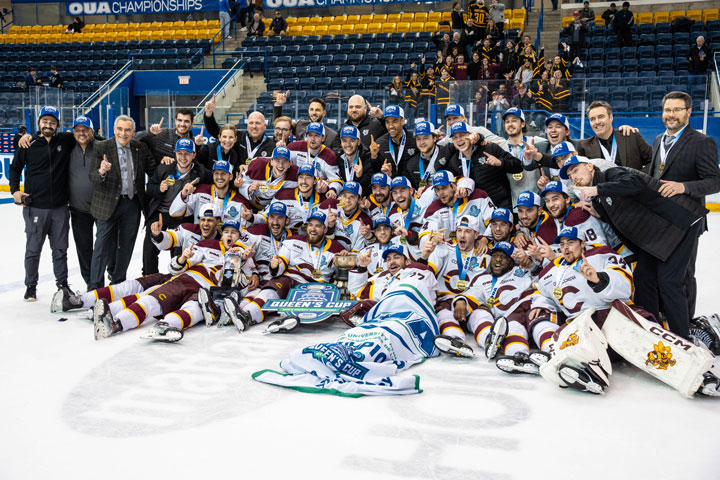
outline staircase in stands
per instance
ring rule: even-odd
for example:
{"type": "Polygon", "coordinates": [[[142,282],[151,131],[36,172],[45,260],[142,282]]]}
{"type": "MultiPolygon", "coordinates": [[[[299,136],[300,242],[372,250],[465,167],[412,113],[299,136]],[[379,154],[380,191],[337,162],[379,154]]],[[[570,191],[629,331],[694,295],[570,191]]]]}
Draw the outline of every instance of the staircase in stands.
{"type": "Polygon", "coordinates": [[[540,46],[544,45],[547,50],[546,54],[553,57],[556,53],[561,30],[562,16],[561,9],[562,1],[558,1],[558,10],[553,11],[551,1],[549,0],[535,0],[535,7],[533,11],[529,13],[528,19],[528,23],[525,28],[525,34],[529,35],[534,43],[537,33],[537,29],[539,18],[540,8],[540,3],[544,1],[543,26],[541,37],[540,46]]]}

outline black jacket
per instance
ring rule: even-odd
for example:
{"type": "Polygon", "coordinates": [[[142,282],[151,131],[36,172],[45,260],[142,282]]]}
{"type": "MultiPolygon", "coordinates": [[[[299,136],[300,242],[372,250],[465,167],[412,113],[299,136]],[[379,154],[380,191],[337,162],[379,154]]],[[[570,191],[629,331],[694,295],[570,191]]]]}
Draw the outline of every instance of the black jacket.
{"type": "Polygon", "coordinates": [[[430,159],[421,159],[420,153],[410,158],[399,175],[406,176],[415,190],[419,189],[419,183],[421,179],[420,174],[420,161],[423,161],[423,169],[426,175],[426,180],[429,184],[434,173],[440,170],[446,169],[449,161],[456,151],[450,143],[449,145],[437,145],[438,153],[434,163],[433,167],[428,174],[428,170],[430,159]]]}
{"type": "MultiPolygon", "coordinates": [[[[251,145],[252,149],[258,147],[252,158],[261,157],[266,158],[270,158],[275,147],[275,140],[271,137],[265,137],[259,145],[251,145]]],[[[244,164],[249,156],[247,149],[247,131],[238,131],[237,136],[237,140],[233,149],[237,152],[240,164],[244,164]]],[[[220,131],[220,127],[215,119],[214,115],[209,116],[203,115],[205,128],[210,135],[217,138],[220,131]]]]}
{"type": "MultiPolygon", "coordinates": [[[[371,135],[376,141],[387,132],[383,121],[378,119],[378,118],[366,115],[356,127],[358,128],[361,142],[365,147],[369,147],[371,140],[371,135]]],[[[348,119],[342,126],[353,125],[348,119]]]]}
{"type": "MultiPolygon", "coordinates": [[[[353,179],[360,184],[362,188],[363,194],[367,196],[371,193],[371,186],[372,174],[380,172],[380,171],[372,160],[369,150],[361,143],[359,147],[360,156],[359,160],[363,167],[363,173],[360,178],[356,177],[353,179]]],[[[346,173],[345,162],[342,149],[340,149],[335,151],[340,177],[344,183],[348,181],[346,173]]],[[[351,161],[355,158],[350,158],[349,161],[351,161]]]]}
{"type": "MultiPolygon", "coordinates": [[[[204,166],[208,171],[212,172],[213,165],[218,158],[217,152],[220,145],[219,142],[215,142],[200,146],[197,150],[197,154],[195,162],[204,166]]],[[[229,162],[233,168],[233,174],[237,171],[238,167],[245,164],[246,158],[241,162],[237,152],[235,149],[231,149],[227,154],[221,151],[221,158],[229,162]]]]}
{"type": "Polygon", "coordinates": [[[50,139],[49,144],[41,134],[34,134],[29,148],[18,148],[15,152],[13,160],[10,166],[9,179],[11,193],[18,191],[20,186],[20,178],[25,168],[24,179],[24,192],[31,195],[32,207],[47,209],[56,208],[68,204],[69,194],[68,177],[69,159],[76,142],[72,133],[58,133],[50,139]]]}
{"type": "MultiPolygon", "coordinates": [[[[324,125],[325,129],[325,139],[323,143],[325,146],[335,150],[340,148],[340,141],[338,132],[330,128],[326,125],[324,125]]],[[[307,118],[296,120],[293,130],[293,134],[296,140],[305,140],[305,136],[307,127],[311,121],[307,118]]],[[[273,119],[283,116],[283,107],[273,105],[273,119]]]]}
{"type": "MultiPolygon", "coordinates": [[[[160,183],[176,172],[176,164],[171,164],[167,165],[161,164],[150,177],[147,184],[148,207],[147,211],[146,222],[156,221],[155,213],[160,206],[167,192],[160,192],[160,183]]],[[[188,175],[174,185],[174,190],[181,191],[184,185],[199,177],[199,184],[212,184],[212,174],[201,164],[195,162],[188,175]]]]}
{"type": "Polygon", "coordinates": [[[181,138],[188,138],[194,140],[190,132],[183,137],[179,136],[174,129],[162,129],[159,134],[154,135],[148,131],[139,132],[135,139],[141,141],[147,145],[152,155],[155,160],[156,164],[160,164],[163,157],[175,158],[175,148],[177,140],[181,138]]]}
{"type": "Polygon", "coordinates": [[[401,172],[405,170],[407,164],[411,159],[419,154],[413,134],[406,131],[406,138],[404,147],[401,158],[397,158],[397,165],[393,159],[393,151],[395,156],[399,155],[399,145],[392,141],[388,133],[379,138],[374,138],[380,147],[378,157],[374,162],[375,168],[379,172],[386,159],[392,166],[392,173],[391,177],[395,177],[401,172]],[[392,153],[391,151],[390,142],[392,142],[392,153]]]}

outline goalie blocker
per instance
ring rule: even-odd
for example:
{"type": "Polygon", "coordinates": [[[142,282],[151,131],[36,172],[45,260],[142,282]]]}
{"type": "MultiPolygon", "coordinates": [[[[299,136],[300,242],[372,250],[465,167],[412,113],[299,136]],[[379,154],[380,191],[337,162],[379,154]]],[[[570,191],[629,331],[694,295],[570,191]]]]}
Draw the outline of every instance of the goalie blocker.
{"type": "Polygon", "coordinates": [[[552,358],[539,369],[545,379],[562,387],[573,387],[594,393],[602,393],[609,384],[609,378],[612,371],[607,350],[608,346],[630,363],[679,391],[685,398],[691,398],[698,393],[713,396],[720,396],[718,377],[710,372],[716,359],[710,351],[695,345],[643,317],[621,302],[615,301],[600,330],[592,319],[593,310],[589,309],[554,334],[551,340],[552,358]]]}

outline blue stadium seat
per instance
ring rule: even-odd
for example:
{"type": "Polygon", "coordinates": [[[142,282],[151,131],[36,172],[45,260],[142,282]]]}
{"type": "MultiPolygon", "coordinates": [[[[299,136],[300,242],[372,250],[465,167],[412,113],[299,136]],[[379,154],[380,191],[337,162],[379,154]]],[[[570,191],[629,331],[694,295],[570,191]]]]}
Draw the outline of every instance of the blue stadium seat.
{"type": "Polygon", "coordinates": [[[634,47],[623,47],[621,51],[621,57],[623,60],[632,59],[636,59],[638,54],[636,48],[634,47]]]}
{"type": "Polygon", "coordinates": [[[604,70],[606,74],[612,73],[616,73],[620,71],[620,60],[606,60],[605,63],[605,70],[604,70]]]}
{"type": "Polygon", "coordinates": [[[672,46],[668,45],[658,45],[655,49],[655,54],[658,59],[663,58],[668,58],[672,57],[672,46]]]}
{"type": "Polygon", "coordinates": [[[363,54],[371,52],[370,51],[370,44],[366,43],[359,43],[355,45],[354,53],[363,55],[363,54]]]}
{"type": "Polygon", "coordinates": [[[284,78],[288,79],[297,77],[297,67],[284,67],[282,71],[283,71],[283,78],[284,78]]]}
{"type": "Polygon", "coordinates": [[[677,44],[673,46],[673,56],[676,58],[681,57],[685,58],[688,56],[690,48],[689,45],[685,44],[677,44]]]}
{"type": "Polygon", "coordinates": [[[628,110],[628,102],[625,100],[616,100],[618,101],[613,101],[612,105],[613,107],[613,111],[618,112],[627,112],[628,110]]]}
{"type": "Polygon", "coordinates": [[[705,85],[707,80],[706,76],[702,75],[690,75],[686,78],[688,78],[688,84],[691,85],[705,85]]]}
{"type": "Polygon", "coordinates": [[[326,76],[327,77],[321,77],[316,79],[315,83],[315,87],[318,89],[323,90],[328,90],[330,89],[332,84],[331,79],[326,76]]]}
{"type": "Polygon", "coordinates": [[[280,67],[290,67],[293,60],[293,57],[289,56],[285,55],[287,56],[279,56],[277,62],[277,66],[280,67]]]}
{"type": "Polygon", "coordinates": [[[305,65],[307,66],[301,66],[296,68],[296,72],[295,76],[296,76],[301,79],[306,78],[313,77],[315,76],[313,67],[309,66],[305,65]]]}
{"type": "Polygon", "coordinates": [[[334,64],[334,56],[332,55],[320,55],[318,59],[318,63],[321,65],[326,65],[326,66],[334,64]]]}
{"type": "Polygon", "coordinates": [[[647,101],[648,95],[647,86],[636,86],[629,89],[629,96],[631,101],[647,101]]]}
{"type": "Polygon", "coordinates": [[[640,46],[638,49],[638,56],[641,58],[653,58],[655,55],[655,50],[654,46],[647,45],[645,46],[640,46]]]}
{"type": "Polygon", "coordinates": [[[355,75],[355,69],[356,69],[355,65],[341,65],[339,68],[339,76],[344,77],[351,77],[355,75]]]}
{"type": "Polygon", "coordinates": [[[278,57],[276,56],[268,56],[267,58],[268,68],[274,68],[278,67],[278,57]]]}
{"type": "Polygon", "coordinates": [[[295,78],[291,78],[289,79],[284,79],[284,87],[285,89],[294,90],[298,90],[299,88],[299,79],[295,78]]]}
{"type": "Polygon", "coordinates": [[[590,48],[589,51],[587,58],[589,60],[603,60],[605,52],[604,49],[600,48],[590,48]]]}
{"type": "Polygon", "coordinates": [[[666,87],[664,86],[658,86],[657,85],[648,87],[649,99],[651,104],[656,104],[662,101],[662,99],[667,92],[666,87]]]}
{"type": "Polygon", "coordinates": [[[395,76],[402,75],[403,71],[403,65],[394,64],[392,65],[388,65],[387,70],[387,75],[390,76],[394,77],[395,76]]]}
{"type": "Polygon", "coordinates": [[[284,83],[283,79],[279,78],[272,78],[267,82],[267,86],[268,90],[284,90],[284,83]]]}
{"type": "Polygon", "coordinates": [[[371,33],[366,33],[368,34],[362,34],[361,39],[361,43],[367,43],[372,45],[372,44],[377,42],[377,40],[375,34],[371,33]]]}
{"type": "Polygon", "coordinates": [[[656,35],[656,41],[658,45],[671,45],[673,40],[673,38],[672,34],[668,33],[660,33],[656,35]]]}
{"type": "Polygon", "coordinates": [[[364,87],[368,89],[376,89],[380,88],[380,78],[375,76],[369,76],[364,78],[364,87]]]}
{"type": "Polygon", "coordinates": [[[634,112],[641,112],[648,111],[648,103],[647,99],[643,99],[645,100],[638,100],[630,102],[629,107],[629,111],[634,112]]]}
{"type": "Polygon", "coordinates": [[[647,23],[643,24],[638,25],[638,32],[640,35],[647,34],[654,34],[655,32],[655,27],[653,23],[647,23]]]}
{"type": "Polygon", "coordinates": [[[335,77],[333,78],[332,79],[331,88],[335,90],[343,90],[346,88],[347,82],[347,78],[345,77],[335,77]]]}
{"type": "MultiPolygon", "coordinates": [[[[618,89],[618,91],[624,91],[624,84],[622,84],[621,77],[618,77],[613,76],[609,77],[606,77],[604,82],[606,87],[609,88],[618,89]]],[[[624,65],[621,66],[624,67],[624,65]]]]}
{"type": "Polygon", "coordinates": [[[693,37],[694,39],[696,35],[700,35],[704,34],[705,31],[706,33],[706,27],[704,22],[702,21],[695,21],[692,25],[690,30],[692,39],[693,37]]]}
{"type": "Polygon", "coordinates": [[[315,88],[315,78],[309,77],[311,78],[301,78],[299,84],[299,89],[302,90],[310,90],[315,88]]]}
{"type": "Polygon", "coordinates": [[[328,45],[326,44],[318,44],[313,47],[312,53],[315,55],[323,55],[327,53],[328,49],[328,45]]]}
{"type": "Polygon", "coordinates": [[[315,66],[319,64],[319,56],[317,55],[309,55],[305,57],[305,65],[311,66],[315,66]]]}
{"type": "Polygon", "coordinates": [[[620,54],[621,52],[620,48],[607,48],[605,52],[605,60],[616,60],[620,58],[620,54]]]}
{"type": "Polygon", "coordinates": [[[672,43],[678,45],[676,44],[685,45],[689,45],[690,41],[690,34],[686,32],[678,32],[673,34],[672,43]]]}
{"type": "Polygon", "coordinates": [[[347,64],[348,56],[347,54],[337,54],[335,55],[334,56],[334,64],[342,66],[347,64]]]}
{"type": "Polygon", "coordinates": [[[628,72],[636,72],[639,68],[639,63],[637,59],[627,59],[622,61],[621,70],[623,73],[628,72]]]}
{"type": "Polygon", "coordinates": [[[655,59],[649,58],[641,58],[639,61],[639,65],[641,73],[642,72],[655,71],[655,63],[656,63],[655,59]]]}
{"type": "Polygon", "coordinates": [[[347,79],[347,88],[351,90],[357,90],[363,88],[363,79],[359,77],[351,77],[347,79]]]}
{"type": "Polygon", "coordinates": [[[720,32],[720,20],[711,20],[706,23],[707,32],[708,31],[709,33],[714,32],[720,32]]]}
{"type": "Polygon", "coordinates": [[[414,47],[414,43],[412,42],[403,42],[399,44],[399,51],[405,53],[409,53],[413,51],[414,47]]]}
{"type": "Polygon", "coordinates": [[[385,52],[388,53],[393,54],[399,52],[399,43],[397,42],[386,42],[385,47],[385,52]]]}
{"type": "Polygon", "coordinates": [[[375,36],[375,41],[377,42],[381,42],[385,43],[389,42],[391,38],[391,34],[386,32],[381,32],[383,33],[377,33],[375,36]]]}
{"type": "Polygon", "coordinates": [[[341,45],[341,53],[346,54],[350,54],[354,53],[355,45],[351,43],[348,43],[341,45]]]}
{"type": "Polygon", "coordinates": [[[291,66],[299,67],[305,65],[305,59],[306,57],[301,55],[291,56],[291,66]]]}
{"type": "Polygon", "coordinates": [[[371,64],[366,63],[365,63],[356,66],[355,73],[355,75],[365,78],[364,77],[370,76],[372,68],[371,64]]]}
{"type": "Polygon", "coordinates": [[[393,54],[389,53],[380,53],[378,61],[381,63],[386,64],[390,64],[392,63],[394,58],[393,54]]]}
{"type": "Polygon", "coordinates": [[[686,57],[682,56],[684,57],[676,57],[674,62],[675,70],[679,72],[681,71],[685,72],[688,70],[689,62],[686,57]]]}
{"type": "Polygon", "coordinates": [[[385,50],[385,43],[383,42],[375,42],[377,43],[373,43],[370,47],[370,52],[377,53],[379,54],[384,52],[385,50]]]}
{"type": "Polygon", "coordinates": [[[373,65],[378,63],[379,55],[376,53],[368,53],[364,55],[364,62],[370,65],[373,65]]]}
{"type": "Polygon", "coordinates": [[[381,77],[386,75],[387,71],[387,65],[376,63],[372,65],[372,75],[375,76],[381,77]]]}
{"type": "Polygon", "coordinates": [[[332,45],[327,45],[327,48],[326,53],[332,55],[339,54],[341,50],[341,44],[330,44],[332,45]]]}
{"type": "Polygon", "coordinates": [[[393,63],[402,65],[406,65],[408,62],[408,54],[406,53],[398,53],[394,55],[393,63]]]}
{"type": "Polygon", "coordinates": [[[348,55],[348,63],[352,65],[359,65],[364,62],[363,61],[363,55],[359,54],[352,54],[348,55]]]}
{"type": "Polygon", "coordinates": [[[405,34],[401,32],[394,32],[390,34],[390,41],[393,42],[403,42],[405,39],[405,34]]]}

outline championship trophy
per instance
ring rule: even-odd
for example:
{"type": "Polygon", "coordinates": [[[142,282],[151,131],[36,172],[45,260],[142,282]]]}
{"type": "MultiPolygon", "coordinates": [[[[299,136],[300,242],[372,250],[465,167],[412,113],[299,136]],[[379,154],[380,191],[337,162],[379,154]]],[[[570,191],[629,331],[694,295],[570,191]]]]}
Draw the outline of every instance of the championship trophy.
{"type": "Polygon", "coordinates": [[[337,255],[333,257],[333,261],[338,269],[335,278],[335,283],[340,291],[340,298],[344,300],[351,300],[351,293],[348,291],[347,286],[349,271],[353,268],[357,266],[357,254],[350,254],[345,256],[341,256],[337,255]]]}

